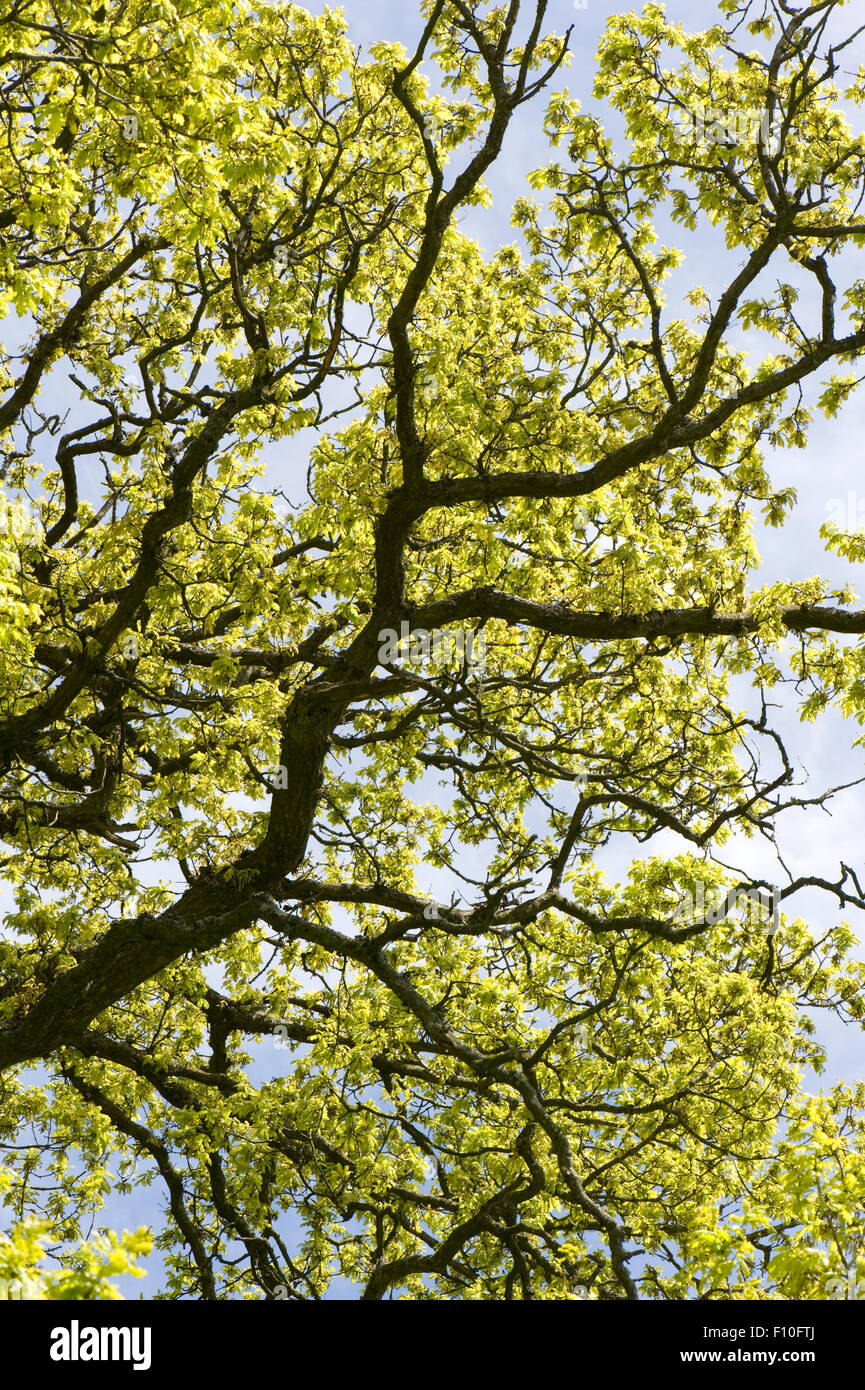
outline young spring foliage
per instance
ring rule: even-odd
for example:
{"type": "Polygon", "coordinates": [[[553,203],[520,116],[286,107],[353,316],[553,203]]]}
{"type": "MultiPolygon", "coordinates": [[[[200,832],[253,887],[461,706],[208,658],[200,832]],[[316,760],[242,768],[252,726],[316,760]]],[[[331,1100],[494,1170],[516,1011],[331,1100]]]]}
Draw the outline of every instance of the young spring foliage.
{"type": "MultiPolygon", "coordinates": [[[[782,526],[796,493],[771,481],[767,451],[802,447],[815,408],[841,424],[865,346],[865,281],[856,279],[865,143],[853,120],[865,99],[841,0],[777,7],[720,0],[712,29],[688,34],[654,4],[608,22],[594,96],[626,120],[625,154],[565,89],[568,37],[546,33],[544,0],[419,0],[416,53],[386,42],[357,53],[339,12],[247,3],[21,0],[1,26],[0,294],[16,341],[0,355],[0,421],[6,501],[42,523],[0,527],[0,828],[7,899],[0,954],[2,1192],[92,1284],[75,1232],[107,1197],[151,1185],[167,1298],[319,1298],[339,1275],[367,1299],[563,1299],[582,1285],[590,1298],[826,1298],[829,1280],[864,1270],[863,1087],[807,1095],[802,1072],[822,1067],[813,1010],[862,1024],[862,971],[844,910],[865,907],[855,874],[820,880],[834,914],[822,932],[795,913],[800,880],[772,854],[775,821],[797,798],[794,759],[769,721],[771,690],[783,685],[808,720],[833,706],[858,723],[865,712],[865,615],[821,579],[757,586],[753,517],[782,526]],[[514,242],[488,253],[458,229],[458,214],[490,201],[485,181],[522,106],[536,114],[538,166],[513,210],[514,242]],[[483,633],[483,669],[380,650],[383,632],[483,633]],[[777,933],[738,911],[685,921],[677,904],[737,889],[775,894],[777,933]],[[757,113],[723,140],[682,136],[695,109],[757,113]],[[686,252],[697,229],[731,271],[722,293],[705,289],[686,252]],[[734,835],[762,836],[766,870],[755,880],[723,867],[734,835]],[[602,871],[604,847],[641,843],[621,882],[602,871]],[[669,311],[664,287],[674,272],[687,291],[669,311]]],[[[826,543],[861,560],[862,542],[828,526],[826,543]]]]}

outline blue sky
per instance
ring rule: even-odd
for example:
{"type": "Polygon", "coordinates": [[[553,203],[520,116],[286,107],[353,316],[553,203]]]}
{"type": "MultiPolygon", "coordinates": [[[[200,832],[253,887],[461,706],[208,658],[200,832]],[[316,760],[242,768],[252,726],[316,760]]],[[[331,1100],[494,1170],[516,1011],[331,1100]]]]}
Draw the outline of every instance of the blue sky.
{"type": "MultiPolygon", "coordinates": [[[[837,585],[852,582],[858,593],[865,593],[865,585],[857,567],[828,554],[818,532],[834,499],[844,499],[861,484],[861,440],[865,435],[865,398],[860,392],[847,404],[839,418],[827,421],[817,414],[806,450],[769,453],[768,460],[774,483],[795,486],[799,501],[783,530],[757,528],[762,564],[755,583],[825,574],[837,585]]],[[[828,812],[815,808],[787,813],[779,822],[778,841],[787,862],[799,873],[836,877],[839,860],[865,870],[862,829],[865,818],[865,791],[860,786],[837,796],[828,812]]],[[[471,210],[460,227],[490,250],[515,239],[509,212],[514,199],[526,193],[526,175],[549,157],[542,130],[543,96],[520,112],[509,132],[505,152],[487,180],[495,199],[490,210],[471,210]]],[[[851,746],[859,728],[835,715],[824,716],[814,725],[801,725],[787,693],[777,693],[776,723],[810,777],[809,790],[865,776],[864,752],[851,746]]],[[[551,0],[547,25],[561,32],[572,24],[571,66],[554,80],[555,89],[568,88],[588,109],[601,115],[619,150],[625,152],[621,122],[591,99],[595,51],[607,17],[630,7],[610,0],[589,0],[584,9],[566,0],[551,0]]],[[[349,0],[343,8],[354,43],[364,46],[385,39],[414,47],[421,27],[417,6],[402,0],[349,0]]],[[[707,224],[685,240],[680,230],[666,238],[686,247],[686,261],[667,286],[673,306],[684,289],[697,282],[716,292],[732,263],[723,249],[722,235],[707,224]]],[[[818,1033],[829,1049],[827,1073],[814,1087],[862,1075],[862,1034],[821,1018],[818,1033]]],[[[162,1190],[157,1184],[128,1198],[113,1198],[98,1222],[128,1228],[153,1221],[162,1190]]],[[[604,853],[602,863],[610,878],[624,877],[629,861],[643,853],[681,852],[683,845],[674,835],[665,833],[646,848],[620,838],[604,853]]],[[[713,0],[668,0],[667,13],[693,31],[707,26],[719,17],[713,0]]],[[[815,890],[798,894],[794,909],[816,929],[837,919],[832,902],[815,890]]],[[[727,861],[764,876],[768,864],[758,842],[739,841],[727,851],[727,861]]],[[[148,1280],[122,1282],[126,1296],[152,1296],[158,1281],[158,1261],[150,1260],[148,1280]]],[[[285,1064],[269,1045],[261,1051],[256,1076],[285,1064]]],[[[746,685],[736,692],[740,704],[754,706],[746,685]]],[[[299,479],[305,475],[305,463],[291,446],[299,479]]],[[[2,336],[8,344],[14,335],[7,321],[2,336]]],[[[852,916],[849,923],[861,938],[861,924],[852,916]]],[[[307,7],[318,13],[326,7],[312,3],[307,7]]],[[[268,476],[275,481],[275,459],[268,476]]]]}

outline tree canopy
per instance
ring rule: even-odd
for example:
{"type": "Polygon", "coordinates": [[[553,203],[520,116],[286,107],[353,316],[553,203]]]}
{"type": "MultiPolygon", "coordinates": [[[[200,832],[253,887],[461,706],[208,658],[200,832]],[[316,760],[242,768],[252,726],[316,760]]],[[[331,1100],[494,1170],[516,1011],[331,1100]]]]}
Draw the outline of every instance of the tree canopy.
{"type": "MultiPolygon", "coordinates": [[[[830,794],[799,794],[794,756],[771,721],[772,689],[784,690],[804,718],[865,714],[865,612],[823,580],[758,584],[754,518],[782,526],[796,493],[772,482],[769,451],[803,447],[814,410],[839,418],[865,352],[865,286],[852,255],[865,245],[865,137],[851,126],[865,92],[844,0],[718,0],[714,26],[689,34],[656,4],[609,20],[598,54],[594,97],[624,123],[627,154],[567,90],[568,35],[550,32],[546,0],[417,0],[417,47],[352,48],[341,13],[213,0],[13,0],[0,26],[0,298],[21,325],[0,356],[3,510],[0,520],[0,821],[5,914],[0,946],[0,1189],[24,1245],[38,1234],[86,1289],[105,1273],[79,1235],[108,1197],[151,1186],[166,1298],[319,1299],[342,1278],[364,1299],[826,1299],[828,1283],[864,1271],[863,1085],[808,1093],[802,1073],[822,1066],[814,1009],[862,1024],[862,970],[846,911],[865,907],[854,868],[816,880],[777,862],[774,829],[785,811],[830,794]],[[462,211],[489,203],[488,176],[522,107],[536,113],[537,170],[513,209],[513,243],[489,252],[459,228],[462,211]],[[701,227],[739,267],[717,295],[672,241],[701,227]],[[765,873],[730,871],[723,851],[738,835],[763,841],[765,873]],[[825,931],[795,914],[797,892],[818,883],[833,909],[825,931]],[[626,877],[613,883],[600,864],[608,845],[635,849],[626,877]],[[683,317],[669,311],[663,286],[686,277],[683,317]]],[[[824,525],[826,546],[863,561],[865,537],[824,525]]]]}

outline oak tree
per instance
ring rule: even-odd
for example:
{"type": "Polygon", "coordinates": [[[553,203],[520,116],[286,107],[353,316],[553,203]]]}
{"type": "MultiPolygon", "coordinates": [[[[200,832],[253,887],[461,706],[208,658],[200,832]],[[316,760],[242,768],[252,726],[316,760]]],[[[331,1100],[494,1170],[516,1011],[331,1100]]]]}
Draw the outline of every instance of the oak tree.
{"type": "MultiPolygon", "coordinates": [[[[357,51],[339,12],[211,0],[12,0],[0,24],[0,290],[13,327],[0,359],[3,507],[0,528],[0,718],[2,1182],[5,1205],[84,1279],[95,1257],[77,1238],[107,1197],[151,1186],[166,1298],[318,1299],[341,1277],[364,1299],[827,1298],[828,1283],[864,1271],[863,1086],[808,1093],[802,1072],[822,1064],[812,1011],[862,1023],[862,975],[847,914],[865,905],[855,867],[826,865],[827,929],[796,916],[796,894],[816,879],[778,862],[774,830],[787,808],[824,804],[831,790],[799,788],[794,754],[771,721],[773,689],[810,720],[833,708],[860,722],[865,711],[865,612],[823,580],[758,584],[754,518],[782,525],[795,493],[771,480],[768,451],[803,447],[814,408],[837,420],[865,354],[865,285],[852,254],[864,246],[865,138],[854,126],[865,88],[844,0],[718,0],[714,26],[689,34],[656,4],[609,20],[598,55],[594,102],[624,124],[624,152],[567,89],[569,35],[550,32],[546,0],[418,0],[414,51],[388,41],[357,51]],[[513,210],[513,243],[486,251],[456,220],[491,200],[486,181],[524,108],[534,114],[538,168],[513,210]],[[734,268],[718,293],[673,242],[697,231],[734,268]],[[730,869],[724,849],[739,835],[763,845],[758,877],[730,869]],[[603,869],[607,847],[631,846],[622,882],[603,869]],[[663,288],[675,274],[686,312],[676,317],[663,288]]],[[[825,526],[828,547],[865,560],[865,537],[825,526]]]]}

